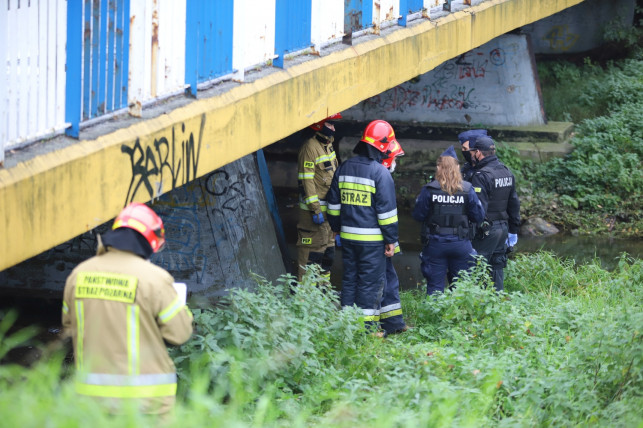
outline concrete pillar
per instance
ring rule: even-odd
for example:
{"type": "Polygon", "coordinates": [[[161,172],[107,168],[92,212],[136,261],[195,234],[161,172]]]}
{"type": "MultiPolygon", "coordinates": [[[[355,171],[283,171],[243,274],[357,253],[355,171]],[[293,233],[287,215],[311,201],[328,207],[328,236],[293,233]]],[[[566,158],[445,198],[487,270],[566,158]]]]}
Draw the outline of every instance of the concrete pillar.
{"type": "MultiPolygon", "coordinates": [[[[253,288],[255,274],[273,281],[286,271],[271,214],[257,166],[256,157],[253,153],[161,196],[152,206],[165,222],[167,247],[150,260],[169,271],[177,282],[185,282],[191,296],[204,299],[203,304],[224,294],[231,288],[253,288]]],[[[17,295],[60,298],[66,278],[75,266],[95,254],[98,234],[105,233],[111,226],[111,221],[0,273],[0,291],[17,295]]]]}

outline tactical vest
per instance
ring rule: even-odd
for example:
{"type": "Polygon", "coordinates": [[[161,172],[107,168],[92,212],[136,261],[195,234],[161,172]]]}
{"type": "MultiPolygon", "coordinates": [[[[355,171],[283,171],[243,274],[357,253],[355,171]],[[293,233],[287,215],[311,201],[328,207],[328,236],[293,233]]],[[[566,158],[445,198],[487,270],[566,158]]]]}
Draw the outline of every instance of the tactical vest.
{"type": "Polygon", "coordinates": [[[468,196],[471,184],[467,182],[462,182],[463,190],[451,195],[441,189],[438,181],[434,180],[426,186],[430,189],[431,211],[431,216],[426,219],[422,229],[424,239],[428,239],[428,235],[455,235],[462,239],[470,238],[469,222],[467,213],[468,211],[468,196]]]}
{"type": "Polygon", "coordinates": [[[486,217],[487,221],[508,220],[507,206],[510,196],[515,183],[515,178],[508,168],[503,164],[499,162],[484,166],[480,171],[485,171],[490,183],[491,192],[489,195],[486,217]]]}

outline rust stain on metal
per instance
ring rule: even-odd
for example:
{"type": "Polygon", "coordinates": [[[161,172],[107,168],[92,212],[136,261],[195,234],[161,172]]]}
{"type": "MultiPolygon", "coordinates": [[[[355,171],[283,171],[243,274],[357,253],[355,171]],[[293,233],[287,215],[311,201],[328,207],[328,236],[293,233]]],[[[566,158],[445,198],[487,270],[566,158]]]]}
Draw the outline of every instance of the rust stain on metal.
{"type": "MultiPolygon", "coordinates": [[[[132,29],[136,19],[136,15],[132,15],[130,18],[130,29],[131,27],[132,29]]],[[[129,56],[132,57],[132,37],[130,37],[129,40],[129,56]]],[[[120,62],[117,58],[115,65],[115,72],[117,73],[120,68],[120,62]]],[[[128,74],[128,83],[131,79],[132,67],[129,67],[128,74]]],[[[122,30],[118,28],[117,28],[116,32],[118,36],[122,36],[122,30]]]]}
{"type": "Polygon", "coordinates": [[[392,5],[386,15],[386,20],[393,20],[398,18],[394,15],[394,9],[392,5]]]}

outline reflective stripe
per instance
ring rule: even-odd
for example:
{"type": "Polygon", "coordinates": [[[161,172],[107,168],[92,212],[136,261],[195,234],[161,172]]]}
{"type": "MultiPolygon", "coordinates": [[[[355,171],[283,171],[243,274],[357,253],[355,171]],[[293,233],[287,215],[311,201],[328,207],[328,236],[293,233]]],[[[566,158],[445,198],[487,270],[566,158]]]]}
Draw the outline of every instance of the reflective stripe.
{"type": "Polygon", "coordinates": [[[366,321],[378,321],[380,320],[380,316],[379,315],[376,315],[372,316],[365,316],[364,319],[366,321]]]}
{"type": "Polygon", "coordinates": [[[387,219],[383,220],[378,219],[378,224],[383,226],[386,225],[398,222],[398,218],[399,217],[395,216],[387,219]]]}
{"type": "MultiPolygon", "coordinates": [[[[327,203],[324,201],[319,200],[320,207],[322,212],[326,212],[327,210],[327,203]]],[[[299,208],[303,210],[310,211],[312,210],[307,205],[302,202],[299,203],[299,208]]]]}
{"type": "Polygon", "coordinates": [[[389,318],[398,315],[402,315],[401,303],[396,303],[394,304],[388,305],[380,309],[380,318],[383,319],[389,318]]]}
{"type": "Polygon", "coordinates": [[[302,201],[306,204],[309,204],[314,202],[318,202],[319,200],[319,199],[318,195],[313,195],[309,197],[303,200],[305,201],[302,201]]]}
{"type": "Polygon", "coordinates": [[[387,219],[394,216],[397,217],[397,209],[395,209],[385,213],[377,214],[378,219],[383,219],[381,220],[387,219]]]}
{"type": "Polygon", "coordinates": [[[327,161],[331,161],[335,159],[336,157],[336,155],[334,151],[327,155],[323,155],[316,158],[315,161],[316,164],[322,163],[327,161]]]}
{"type": "Polygon", "coordinates": [[[299,173],[298,175],[298,179],[302,180],[305,179],[314,179],[314,172],[310,172],[312,173],[299,173]]]}
{"type": "Polygon", "coordinates": [[[329,209],[328,211],[328,215],[334,216],[338,216],[340,215],[340,211],[339,210],[335,210],[329,209]]]}
{"type": "Polygon", "coordinates": [[[377,214],[378,220],[378,224],[382,225],[386,225],[394,223],[398,221],[397,213],[397,209],[393,210],[385,213],[377,214]]]}
{"type": "Polygon", "coordinates": [[[373,235],[381,234],[381,230],[378,228],[363,228],[347,226],[342,226],[341,228],[341,232],[349,233],[350,234],[373,235]]]}
{"type": "Polygon", "coordinates": [[[383,241],[383,236],[379,228],[361,228],[346,226],[341,226],[340,237],[343,239],[348,239],[358,241],[383,241]]]}
{"type": "Polygon", "coordinates": [[[76,352],[75,356],[77,369],[82,371],[83,365],[83,360],[84,352],[83,354],[84,342],[84,306],[82,300],[75,300],[76,312],[77,333],[76,346],[76,352]]]}
{"type": "Polygon", "coordinates": [[[329,210],[338,211],[341,209],[341,204],[328,204],[328,206],[329,210]]]}
{"type": "Polygon", "coordinates": [[[158,316],[160,321],[163,323],[166,323],[174,317],[185,305],[182,304],[181,300],[178,295],[168,307],[161,311],[158,316]]]}
{"type": "Polygon", "coordinates": [[[139,342],[139,308],[137,305],[128,306],[127,334],[128,348],[128,373],[131,375],[138,375],[140,372],[140,363],[139,359],[140,353],[139,342]]]}
{"type": "Polygon", "coordinates": [[[402,309],[398,309],[398,310],[391,311],[386,313],[382,313],[380,316],[380,319],[386,319],[395,316],[402,315],[402,309]]]}
{"type": "Polygon", "coordinates": [[[376,190],[375,187],[364,184],[359,183],[345,182],[340,182],[338,185],[340,189],[345,189],[362,191],[364,192],[375,193],[376,190]]]}
{"type": "Polygon", "coordinates": [[[362,309],[363,314],[366,315],[370,316],[371,315],[379,315],[380,310],[378,309],[362,309]]]}
{"type": "Polygon", "coordinates": [[[93,373],[82,376],[79,375],[76,381],[76,391],[80,394],[94,396],[125,398],[134,398],[151,397],[172,396],[176,394],[176,373],[148,374],[135,376],[93,373]]]}
{"type": "Polygon", "coordinates": [[[79,375],[77,379],[79,383],[82,383],[90,385],[111,386],[142,386],[159,385],[176,383],[177,379],[176,373],[143,374],[134,376],[125,375],[94,373],[90,373],[85,375],[79,375]]]}
{"type": "Polygon", "coordinates": [[[345,176],[343,175],[338,178],[339,183],[352,183],[361,184],[372,187],[374,190],[375,188],[375,182],[374,180],[362,177],[352,176],[345,176]]]}
{"type": "Polygon", "coordinates": [[[110,386],[85,384],[76,382],[76,392],[81,395],[118,398],[142,398],[153,397],[176,396],[177,383],[156,385],[134,386],[110,386]]]}
{"type": "Polygon", "coordinates": [[[66,302],[64,300],[63,303],[62,310],[64,314],[68,314],[69,312],[69,308],[66,302]]]}
{"type": "Polygon", "coordinates": [[[363,235],[353,234],[342,232],[340,234],[340,238],[343,239],[347,239],[356,241],[371,242],[382,241],[384,240],[382,235],[363,235]]]}

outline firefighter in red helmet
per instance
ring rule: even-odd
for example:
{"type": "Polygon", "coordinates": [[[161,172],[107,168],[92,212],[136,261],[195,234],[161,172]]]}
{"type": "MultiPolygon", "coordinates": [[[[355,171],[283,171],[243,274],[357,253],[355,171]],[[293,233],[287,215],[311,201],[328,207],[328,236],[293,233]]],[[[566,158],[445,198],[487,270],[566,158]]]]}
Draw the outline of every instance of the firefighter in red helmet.
{"type": "Polygon", "coordinates": [[[368,124],[354,150],[355,156],[342,163],[335,175],[328,194],[328,217],[332,230],[340,235],[342,250],[343,271],[341,301],[343,307],[356,305],[362,309],[366,323],[376,329],[379,323],[382,296],[386,279],[386,258],[393,256],[398,237],[398,226],[395,187],[391,174],[382,162],[390,156],[389,145],[397,143],[393,129],[387,121],[375,120],[368,124]]]}
{"type": "Polygon", "coordinates": [[[316,133],[301,146],[298,155],[299,220],[297,225],[298,273],[298,280],[301,280],[308,265],[318,265],[324,278],[330,282],[330,270],[334,261],[335,249],[333,234],[327,221],[327,206],[326,197],[333,176],[338,166],[337,156],[333,146],[335,131],[334,123],[330,120],[342,118],[341,114],[337,113],[309,127],[316,133]]]}
{"type": "Polygon", "coordinates": [[[123,399],[135,399],[143,413],[166,414],[174,404],[177,385],[175,367],[168,354],[165,342],[176,345],[186,342],[192,334],[192,314],[185,303],[185,296],[180,296],[173,286],[173,277],[166,271],[147,260],[165,245],[165,231],[162,220],[152,209],[142,203],[132,203],[123,209],[114,222],[112,230],[99,238],[97,255],[78,265],[67,279],[64,291],[62,318],[64,334],[72,337],[76,370],[76,389],[79,394],[98,398],[116,412],[123,399]]]}

